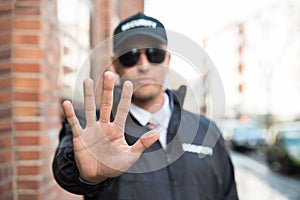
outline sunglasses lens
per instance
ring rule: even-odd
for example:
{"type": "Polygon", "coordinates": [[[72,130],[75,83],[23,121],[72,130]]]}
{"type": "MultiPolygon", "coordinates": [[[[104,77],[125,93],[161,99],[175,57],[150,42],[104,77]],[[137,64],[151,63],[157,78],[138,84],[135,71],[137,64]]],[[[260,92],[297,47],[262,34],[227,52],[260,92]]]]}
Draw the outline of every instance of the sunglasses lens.
{"type": "Polygon", "coordinates": [[[165,59],[166,51],[161,49],[153,48],[149,48],[146,50],[146,54],[148,59],[151,63],[155,63],[157,64],[162,63],[165,59]]]}
{"type": "Polygon", "coordinates": [[[130,67],[134,65],[138,62],[140,54],[137,49],[134,49],[122,55],[118,58],[120,63],[124,66],[126,67],[130,67]]]}
{"type": "MultiPolygon", "coordinates": [[[[131,67],[135,65],[139,60],[140,56],[140,54],[139,50],[135,49],[131,50],[131,51],[124,54],[119,57],[119,62],[125,67],[131,67]]],[[[158,64],[162,63],[165,59],[166,51],[161,49],[153,48],[147,48],[145,52],[148,60],[151,63],[158,64]]]]}

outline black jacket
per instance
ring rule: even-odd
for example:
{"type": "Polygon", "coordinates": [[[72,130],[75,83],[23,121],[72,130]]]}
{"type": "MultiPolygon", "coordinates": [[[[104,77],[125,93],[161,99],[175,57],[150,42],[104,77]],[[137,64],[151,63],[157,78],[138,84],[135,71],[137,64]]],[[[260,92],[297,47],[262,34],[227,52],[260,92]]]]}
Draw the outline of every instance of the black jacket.
{"type": "MultiPolygon", "coordinates": [[[[159,142],[154,143],[149,149],[147,149],[137,163],[125,173],[118,177],[108,179],[101,183],[96,185],[85,183],[80,180],[78,170],[75,163],[74,158],[71,129],[65,120],[59,136],[60,141],[53,162],[53,170],[55,178],[59,185],[70,192],[84,195],[86,199],[96,199],[123,200],[127,199],[142,200],[154,199],[171,200],[188,200],[209,199],[213,200],[224,199],[238,199],[233,167],[222,137],[219,130],[215,124],[203,116],[197,115],[182,109],[184,93],[180,90],[174,93],[168,90],[167,91],[173,111],[168,129],[167,142],[168,142],[167,149],[163,150],[159,142]]],[[[148,129],[139,125],[137,121],[129,114],[126,122],[125,137],[129,145],[134,143],[138,137],[145,133],[148,129]]],[[[82,126],[85,126],[83,111],[77,111],[77,116],[80,120],[82,126]]],[[[114,105],[118,105],[120,89],[116,87],[114,105]]],[[[98,110],[96,115],[100,116],[98,110]]]]}

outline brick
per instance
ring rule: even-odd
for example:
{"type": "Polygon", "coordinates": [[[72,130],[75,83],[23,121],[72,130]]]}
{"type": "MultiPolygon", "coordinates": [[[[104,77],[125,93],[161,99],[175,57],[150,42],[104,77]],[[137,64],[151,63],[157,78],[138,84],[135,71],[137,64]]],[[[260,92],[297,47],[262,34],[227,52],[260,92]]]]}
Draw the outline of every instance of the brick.
{"type": "Polygon", "coordinates": [[[0,30],[11,30],[12,28],[12,20],[10,16],[6,17],[0,18],[0,30]]]}
{"type": "Polygon", "coordinates": [[[44,135],[39,135],[41,136],[17,136],[15,140],[16,140],[16,144],[22,146],[31,146],[46,145],[50,143],[51,142],[48,136],[44,135]]]}
{"type": "Polygon", "coordinates": [[[12,143],[12,139],[10,133],[5,133],[7,134],[2,133],[4,134],[0,134],[0,149],[2,149],[11,147],[12,143]]]}
{"type": "Polygon", "coordinates": [[[33,200],[33,199],[37,200],[38,198],[38,193],[36,192],[32,194],[29,193],[25,191],[26,192],[20,191],[18,191],[17,198],[19,200],[33,200]]]}
{"type": "Polygon", "coordinates": [[[5,193],[3,195],[2,197],[1,195],[2,199],[6,200],[10,200],[14,199],[13,191],[11,190],[5,190],[5,193]]]}
{"type": "Polygon", "coordinates": [[[33,165],[35,166],[18,166],[17,168],[17,172],[19,176],[30,175],[38,175],[39,173],[39,166],[33,165]]]}
{"type": "Polygon", "coordinates": [[[36,102],[59,102],[59,97],[54,98],[52,94],[48,92],[24,92],[16,90],[16,92],[14,94],[14,100],[16,101],[20,101],[31,102],[29,101],[36,102]]]}
{"type": "Polygon", "coordinates": [[[2,77],[0,75],[0,90],[6,88],[10,88],[12,86],[11,79],[11,78],[6,76],[2,77]]]}
{"type": "MultiPolygon", "coordinates": [[[[10,200],[14,199],[12,197],[12,191],[13,185],[12,180],[7,180],[9,181],[2,182],[0,185],[0,197],[3,197],[0,199],[6,200],[10,200]]],[[[2,180],[1,178],[0,180],[2,180]]]]}
{"type": "Polygon", "coordinates": [[[0,119],[7,119],[8,117],[8,119],[12,117],[12,110],[9,106],[8,108],[4,108],[0,109],[0,119]]]}
{"type": "Polygon", "coordinates": [[[10,47],[8,48],[0,48],[0,60],[10,59],[11,57],[12,52],[11,54],[11,48],[10,47]]]}
{"type": "Polygon", "coordinates": [[[8,163],[12,161],[12,152],[8,150],[0,150],[0,162],[1,164],[8,163]]]}
{"type": "Polygon", "coordinates": [[[19,44],[26,45],[24,44],[33,45],[38,45],[40,43],[40,39],[39,35],[32,35],[18,34],[14,34],[13,37],[13,43],[17,45],[19,44]]]}
{"type": "Polygon", "coordinates": [[[18,179],[17,184],[18,189],[38,189],[40,186],[40,181],[36,180],[19,180],[18,179]]]}
{"type": "Polygon", "coordinates": [[[0,165],[0,178],[1,182],[3,180],[8,181],[12,179],[12,177],[11,177],[13,173],[12,172],[12,164],[7,164],[3,165],[0,165]]]}
{"type": "Polygon", "coordinates": [[[37,151],[24,151],[20,150],[16,152],[16,158],[18,161],[23,160],[38,160],[40,157],[40,153],[37,151]]]}
{"type": "Polygon", "coordinates": [[[38,165],[26,166],[20,166],[20,164],[17,168],[17,175],[21,176],[28,175],[36,175],[44,173],[48,171],[49,170],[49,166],[46,164],[42,165],[38,165]]]}
{"type": "Polygon", "coordinates": [[[42,1],[40,0],[17,0],[18,3],[26,2],[27,3],[36,3],[42,1]]]}
{"type": "Polygon", "coordinates": [[[23,78],[15,77],[13,80],[14,87],[17,88],[27,88],[36,89],[40,88],[41,80],[38,78],[23,78]]]}
{"type": "Polygon", "coordinates": [[[12,95],[11,91],[8,91],[4,92],[0,92],[0,106],[2,103],[2,105],[4,104],[11,103],[12,99],[12,95]]]}
{"type": "Polygon", "coordinates": [[[0,64],[0,76],[3,74],[7,74],[11,72],[11,66],[10,61],[6,61],[8,62],[4,62],[0,64]]]}
{"type": "Polygon", "coordinates": [[[28,30],[40,30],[42,26],[42,24],[40,20],[40,19],[36,18],[38,19],[26,18],[15,18],[14,25],[17,30],[21,29],[28,30]]]}
{"type": "Polygon", "coordinates": [[[7,15],[7,14],[11,14],[13,8],[12,1],[7,1],[9,2],[0,3],[0,16],[7,15]]]}
{"type": "Polygon", "coordinates": [[[37,136],[17,136],[15,140],[16,140],[16,144],[20,146],[23,145],[23,146],[26,145],[39,145],[39,137],[37,136]]]}
{"type": "Polygon", "coordinates": [[[26,15],[33,16],[31,15],[36,16],[37,16],[41,14],[40,9],[38,6],[26,6],[18,4],[15,6],[14,13],[18,16],[22,16],[26,15]]]}
{"type": "MultiPolygon", "coordinates": [[[[38,122],[16,122],[15,125],[15,130],[18,131],[36,131],[41,130],[40,125],[40,123],[38,122]]],[[[18,141],[17,144],[20,144],[18,143],[22,144],[21,141],[18,141]]],[[[28,139],[30,138],[26,138],[24,139],[28,139]]]]}
{"type": "Polygon", "coordinates": [[[16,91],[14,94],[14,100],[17,101],[39,101],[39,98],[40,94],[38,93],[34,93],[22,92],[16,91]]]}
{"type": "Polygon", "coordinates": [[[12,144],[12,138],[10,133],[3,133],[1,134],[0,135],[0,149],[10,148],[12,144]]]}
{"type": "Polygon", "coordinates": [[[40,115],[40,111],[39,107],[34,106],[30,107],[32,106],[23,107],[19,106],[14,106],[13,111],[14,116],[18,117],[27,116],[38,116],[40,115]]]}
{"type": "Polygon", "coordinates": [[[24,72],[35,73],[42,72],[42,67],[38,62],[26,63],[18,63],[14,62],[13,64],[12,62],[12,68],[14,72],[24,72]]]}
{"type": "Polygon", "coordinates": [[[11,39],[11,33],[9,32],[3,32],[1,33],[0,31],[0,45],[8,45],[12,42],[11,39]]]}
{"type": "Polygon", "coordinates": [[[42,50],[40,49],[34,48],[36,49],[32,48],[14,48],[13,50],[14,58],[19,58],[36,59],[41,59],[42,57],[42,50]]]}
{"type": "Polygon", "coordinates": [[[12,130],[12,124],[10,120],[9,118],[9,120],[5,121],[7,120],[2,121],[1,119],[0,123],[0,133],[8,132],[12,130]]]}

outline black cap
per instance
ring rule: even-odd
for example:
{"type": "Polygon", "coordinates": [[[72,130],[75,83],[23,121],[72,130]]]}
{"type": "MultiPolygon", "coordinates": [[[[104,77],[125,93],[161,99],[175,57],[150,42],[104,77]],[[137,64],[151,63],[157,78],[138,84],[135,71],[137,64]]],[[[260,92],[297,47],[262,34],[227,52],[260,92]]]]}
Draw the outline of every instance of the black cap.
{"type": "Polygon", "coordinates": [[[137,14],[130,17],[120,22],[118,26],[115,28],[114,32],[113,45],[114,51],[125,41],[129,38],[133,36],[139,35],[143,35],[151,37],[155,39],[156,39],[166,45],[168,41],[164,25],[161,22],[154,18],[147,16],[142,13],[137,13],[137,14]]]}

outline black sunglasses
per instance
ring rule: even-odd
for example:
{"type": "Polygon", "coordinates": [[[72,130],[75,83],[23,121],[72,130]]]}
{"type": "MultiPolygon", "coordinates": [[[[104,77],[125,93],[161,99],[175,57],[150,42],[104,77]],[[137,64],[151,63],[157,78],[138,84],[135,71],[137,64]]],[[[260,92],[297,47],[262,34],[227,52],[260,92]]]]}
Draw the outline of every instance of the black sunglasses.
{"type": "MultiPolygon", "coordinates": [[[[132,49],[132,50],[122,55],[118,58],[119,62],[125,67],[131,67],[138,63],[140,57],[141,51],[142,50],[136,49],[132,49]]],[[[151,63],[158,64],[162,63],[165,59],[166,51],[162,49],[154,48],[146,48],[145,51],[146,56],[149,62],[151,63]]]]}

